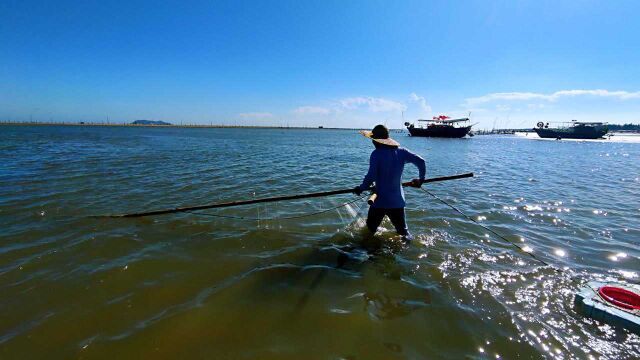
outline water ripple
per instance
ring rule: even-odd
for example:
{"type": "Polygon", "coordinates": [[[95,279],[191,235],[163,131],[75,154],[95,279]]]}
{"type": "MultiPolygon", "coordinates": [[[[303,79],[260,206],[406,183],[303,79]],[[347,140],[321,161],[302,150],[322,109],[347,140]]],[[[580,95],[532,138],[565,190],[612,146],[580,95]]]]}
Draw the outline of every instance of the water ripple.
{"type": "MultiPolygon", "coordinates": [[[[476,178],[427,186],[431,191],[563,272],[542,265],[424,194],[407,188],[407,216],[415,240],[408,247],[396,240],[387,219],[377,239],[370,240],[362,230],[367,207],[362,203],[302,220],[267,219],[326,209],[352,199],[351,195],[223,210],[225,215],[260,218],[252,222],[181,214],[151,218],[108,220],[87,218],[91,215],[354,187],[366,170],[370,144],[353,132],[328,130],[150,129],[106,127],[0,127],[0,153],[5,161],[0,173],[0,305],[4,311],[0,325],[0,352],[7,357],[154,357],[161,353],[178,359],[204,353],[219,358],[280,358],[313,352],[320,358],[542,358],[640,358],[640,337],[580,316],[572,307],[573,294],[587,280],[638,282],[640,257],[636,239],[640,236],[640,144],[632,142],[548,142],[509,137],[476,137],[462,141],[400,137],[402,144],[426,157],[429,177],[474,170],[476,178]]],[[[417,172],[407,167],[407,179],[417,172]]]]}

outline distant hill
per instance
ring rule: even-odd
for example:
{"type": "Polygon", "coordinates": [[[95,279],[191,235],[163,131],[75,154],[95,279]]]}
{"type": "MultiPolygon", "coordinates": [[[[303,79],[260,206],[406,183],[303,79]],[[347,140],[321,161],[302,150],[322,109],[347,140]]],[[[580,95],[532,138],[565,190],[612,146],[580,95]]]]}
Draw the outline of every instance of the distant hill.
{"type": "Polygon", "coordinates": [[[622,125],[610,124],[608,126],[611,131],[621,130],[632,131],[640,131],[640,124],[626,124],[622,125]]]}
{"type": "Polygon", "coordinates": [[[136,120],[131,123],[134,125],[171,125],[173,124],[162,121],[144,120],[136,120]]]}

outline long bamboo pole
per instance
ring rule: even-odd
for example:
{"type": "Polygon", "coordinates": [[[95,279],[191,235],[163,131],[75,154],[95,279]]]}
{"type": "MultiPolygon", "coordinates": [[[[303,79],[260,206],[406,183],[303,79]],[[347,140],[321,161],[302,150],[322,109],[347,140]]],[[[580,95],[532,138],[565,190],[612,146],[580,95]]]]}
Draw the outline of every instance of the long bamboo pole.
{"type": "MultiPolygon", "coordinates": [[[[159,215],[197,210],[231,207],[254,204],[261,203],[310,198],[331,196],[341,194],[354,193],[354,188],[304,194],[302,194],[262,198],[249,200],[226,202],[209,204],[196,206],[182,207],[144,212],[124,214],[100,215],[92,217],[104,218],[102,217],[113,218],[132,218],[159,215]]],[[[451,180],[473,177],[473,173],[466,173],[457,175],[424,179],[423,184],[427,183],[451,180]]],[[[406,182],[401,185],[406,187],[411,185],[411,182],[406,182]]],[[[364,191],[374,190],[373,187],[364,191]]]]}

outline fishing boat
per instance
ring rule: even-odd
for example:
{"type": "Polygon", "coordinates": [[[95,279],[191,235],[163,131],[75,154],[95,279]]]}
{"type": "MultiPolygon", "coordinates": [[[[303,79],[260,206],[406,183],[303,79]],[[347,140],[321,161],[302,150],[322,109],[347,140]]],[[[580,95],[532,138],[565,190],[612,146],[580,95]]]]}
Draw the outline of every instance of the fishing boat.
{"type": "Polygon", "coordinates": [[[626,329],[640,335],[640,285],[628,284],[607,283],[591,281],[575,295],[574,302],[576,307],[579,312],[586,316],[608,324],[626,329]]]}
{"type": "Polygon", "coordinates": [[[599,139],[604,137],[608,132],[608,127],[606,123],[598,122],[578,122],[577,120],[573,120],[569,123],[565,123],[565,125],[557,128],[549,128],[549,123],[538,122],[534,131],[542,138],[565,139],[599,139]]]}
{"type": "Polygon", "coordinates": [[[426,137],[457,138],[465,137],[470,132],[472,125],[468,124],[469,118],[450,119],[450,117],[443,115],[435,116],[430,120],[419,119],[418,121],[426,123],[426,126],[415,126],[414,124],[407,122],[404,124],[407,128],[411,136],[426,137]]]}

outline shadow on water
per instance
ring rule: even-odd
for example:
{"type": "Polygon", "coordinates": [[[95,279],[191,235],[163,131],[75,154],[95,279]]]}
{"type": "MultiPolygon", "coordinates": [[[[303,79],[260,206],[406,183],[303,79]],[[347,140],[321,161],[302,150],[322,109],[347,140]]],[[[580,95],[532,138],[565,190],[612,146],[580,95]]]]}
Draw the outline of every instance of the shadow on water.
{"type": "MultiPolygon", "coordinates": [[[[348,302],[347,307],[353,306],[352,301],[356,301],[356,311],[358,303],[362,304],[363,313],[376,320],[392,319],[405,316],[418,309],[423,308],[431,303],[430,291],[402,281],[402,277],[409,271],[399,259],[400,254],[411,245],[393,232],[384,231],[373,234],[363,226],[363,221],[357,218],[353,222],[337,233],[310,246],[296,247],[294,251],[277,253],[265,259],[266,263],[260,265],[254,264],[253,269],[262,269],[255,273],[256,278],[242,292],[240,296],[245,299],[275,298],[282,295],[278,290],[291,291],[289,297],[284,300],[290,304],[290,311],[286,311],[288,320],[304,317],[303,313],[308,309],[314,312],[318,311],[317,304],[310,305],[313,299],[326,306],[326,301],[348,302]],[[340,291],[339,287],[351,278],[359,283],[351,291],[356,293],[349,295],[337,295],[340,291]]],[[[350,311],[332,308],[330,312],[341,313],[350,311]]]]}
{"type": "MultiPolygon", "coordinates": [[[[320,285],[330,271],[343,270],[353,273],[361,273],[365,267],[373,265],[377,267],[383,276],[393,280],[399,280],[403,270],[395,260],[395,256],[409,245],[398,238],[391,238],[384,236],[371,234],[367,229],[362,229],[352,237],[345,236],[345,234],[336,234],[325,242],[331,245],[315,248],[304,259],[303,264],[317,264],[319,259],[326,260],[333,257],[335,261],[334,265],[325,265],[311,281],[300,298],[295,305],[294,314],[303,311],[313,293],[320,285]]],[[[363,298],[365,302],[374,301],[384,304],[393,302],[393,300],[381,295],[364,293],[363,298]]],[[[292,273],[293,277],[298,276],[292,273]]]]}

